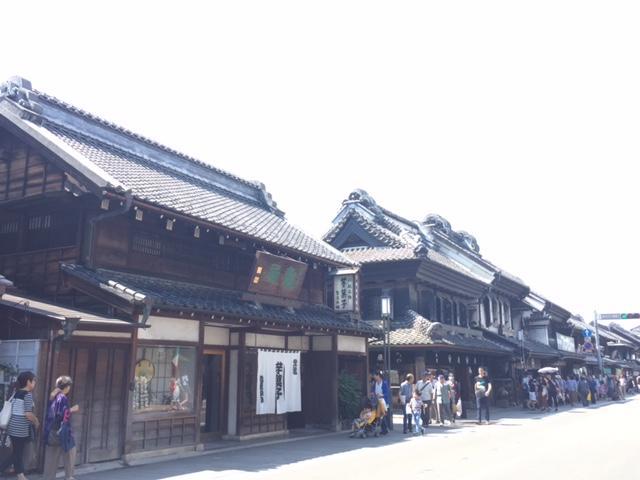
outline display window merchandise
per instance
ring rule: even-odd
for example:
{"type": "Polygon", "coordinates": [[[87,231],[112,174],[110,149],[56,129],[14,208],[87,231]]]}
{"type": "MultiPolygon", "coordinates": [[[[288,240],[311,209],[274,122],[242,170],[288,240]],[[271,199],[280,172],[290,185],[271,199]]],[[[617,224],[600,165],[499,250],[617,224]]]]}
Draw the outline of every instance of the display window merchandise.
{"type": "Polygon", "coordinates": [[[173,412],[192,412],[194,408],[194,399],[193,382],[195,378],[196,364],[196,348],[189,347],[141,346],[137,350],[134,384],[133,401],[133,408],[135,413],[160,412],[165,412],[169,414],[173,412]]]}

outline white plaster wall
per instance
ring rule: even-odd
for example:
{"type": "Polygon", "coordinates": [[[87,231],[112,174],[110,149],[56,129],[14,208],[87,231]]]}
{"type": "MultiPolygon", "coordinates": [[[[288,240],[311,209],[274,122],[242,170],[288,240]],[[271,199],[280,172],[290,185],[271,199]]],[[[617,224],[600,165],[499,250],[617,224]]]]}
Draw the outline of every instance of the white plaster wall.
{"type": "Polygon", "coordinates": [[[288,349],[292,350],[309,351],[309,337],[305,336],[293,336],[288,338],[288,349]]]}
{"type": "Polygon", "coordinates": [[[121,332],[111,332],[91,331],[87,331],[77,330],[72,333],[73,336],[101,338],[122,338],[131,339],[131,333],[121,332]]]}
{"type": "Polygon", "coordinates": [[[152,327],[145,329],[139,329],[138,338],[142,340],[170,340],[192,342],[199,342],[199,321],[176,318],[159,317],[149,316],[148,323],[152,327]]]}
{"type": "Polygon", "coordinates": [[[527,331],[527,337],[530,339],[546,345],[549,345],[548,333],[547,328],[532,328],[527,331]]]}
{"type": "Polygon", "coordinates": [[[347,352],[362,353],[366,353],[366,339],[362,337],[339,335],[337,338],[337,347],[339,352],[347,352]]]}
{"type": "Polygon", "coordinates": [[[262,334],[248,333],[246,335],[246,346],[251,347],[274,348],[281,349],[285,349],[285,337],[283,336],[262,334]]]}
{"type": "Polygon", "coordinates": [[[230,336],[228,328],[218,327],[214,327],[206,326],[204,329],[204,345],[215,345],[228,346],[230,343],[230,336]]]}
{"type": "Polygon", "coordinates": [[[313,336],[313,341],[312,343],[314,351],[332,351],[332,336],[313,336]]]}

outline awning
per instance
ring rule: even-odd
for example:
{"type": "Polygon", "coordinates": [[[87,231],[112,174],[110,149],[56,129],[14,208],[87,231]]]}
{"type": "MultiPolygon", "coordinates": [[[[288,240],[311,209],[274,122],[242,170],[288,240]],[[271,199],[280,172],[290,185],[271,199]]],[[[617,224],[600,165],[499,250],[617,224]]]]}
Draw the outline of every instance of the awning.
{"type": "Polygon", "coordinates": [[[108,316],[103,316],[80,310],[59,305],[27,296],[14,294],[5,294],[0,299],[0,307],[5,307],[17,311],[39,316],[54,321],[62,323],[71,320],[78,321],[78,325],[84,327],[92,327],[98,330],[119,330],[136,328],[140,325],[124,320],[108,316]]]}

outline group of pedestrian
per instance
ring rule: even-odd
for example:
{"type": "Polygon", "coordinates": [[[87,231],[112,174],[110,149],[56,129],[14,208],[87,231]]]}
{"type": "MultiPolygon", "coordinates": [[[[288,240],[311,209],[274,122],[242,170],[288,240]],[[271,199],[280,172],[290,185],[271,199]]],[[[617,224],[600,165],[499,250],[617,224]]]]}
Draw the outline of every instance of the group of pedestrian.
{"type": "MultiPolygon", "coordinates": [[[[403,433],[423,434],[426,428],[432,424],[438,424],[442,426],[448,426],[455,423],[456,419],[463,416],[460,385],[453,373],[435,373],[428,370],[423,372],[422,377],[415,383],[413,374],[407,374],[404,380],[400,386],[399,399],[403,414],[403,433]]],[[[478,423],[481,423],[483,411],[487,422],[489,422],[489,399],[492,387],[486,369],[480,367],[478,376],[474,379],[474,388],[478,410],[478,423]]]]}
{"type": "Polygon", "coordinates": [[[599,400],[624,400],[628,392],[638,392],[638,386],[640,382],[640,377],[636,378],[624,375],[603,375],[599,377],[592,375],[571,375],[564,377],[558,374],[537,374],[529,373],[523,377],[521,385],[523,409],[546,411],[553,409],[557,412],[559,405],[573,406],[580,404],[585,407],[595,403],[599,400]]]}
{"type": "MultiPolygon", "coordinates": [[[[51,480],[55,478],[59,462],[62,456],[65,470],[65,480],[73,480],[76,453],[75,442],[71,428],[71,415],[79,411],[78,405],[71,406],[68,397],[73,383],[70,377],[62,376],[57,379],[55,388],[50,394],[44,427],[42,431],[45,445],[44,480],[51,480]]],[[[33,394],[37,380],[35,375],[31,372],[23,372],[18,375],[12,393],[4,402],[9,402],[7,407],[10,411],[9,421],[3,434],[5,445],[10,444],[11,453],[0,466],[0,475],[12,466],[18,480],[26,480],[24,459],[26,446],[31,442],[35,442],[37,433],[40,428],[40,422],[35,413],[36,409],[33,394]]]]}

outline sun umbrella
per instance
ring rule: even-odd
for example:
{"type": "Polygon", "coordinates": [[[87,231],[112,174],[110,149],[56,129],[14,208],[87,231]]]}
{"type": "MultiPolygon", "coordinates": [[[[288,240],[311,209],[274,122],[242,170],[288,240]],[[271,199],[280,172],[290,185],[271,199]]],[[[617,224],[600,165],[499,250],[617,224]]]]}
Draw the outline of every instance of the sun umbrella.
{"type": "Polygon", "coordinates": [[[558,372],[558,368],[554,367],[544,367],[538,370],[538,373],[543,374],[549,374],[556,373],[558,372]]]}

